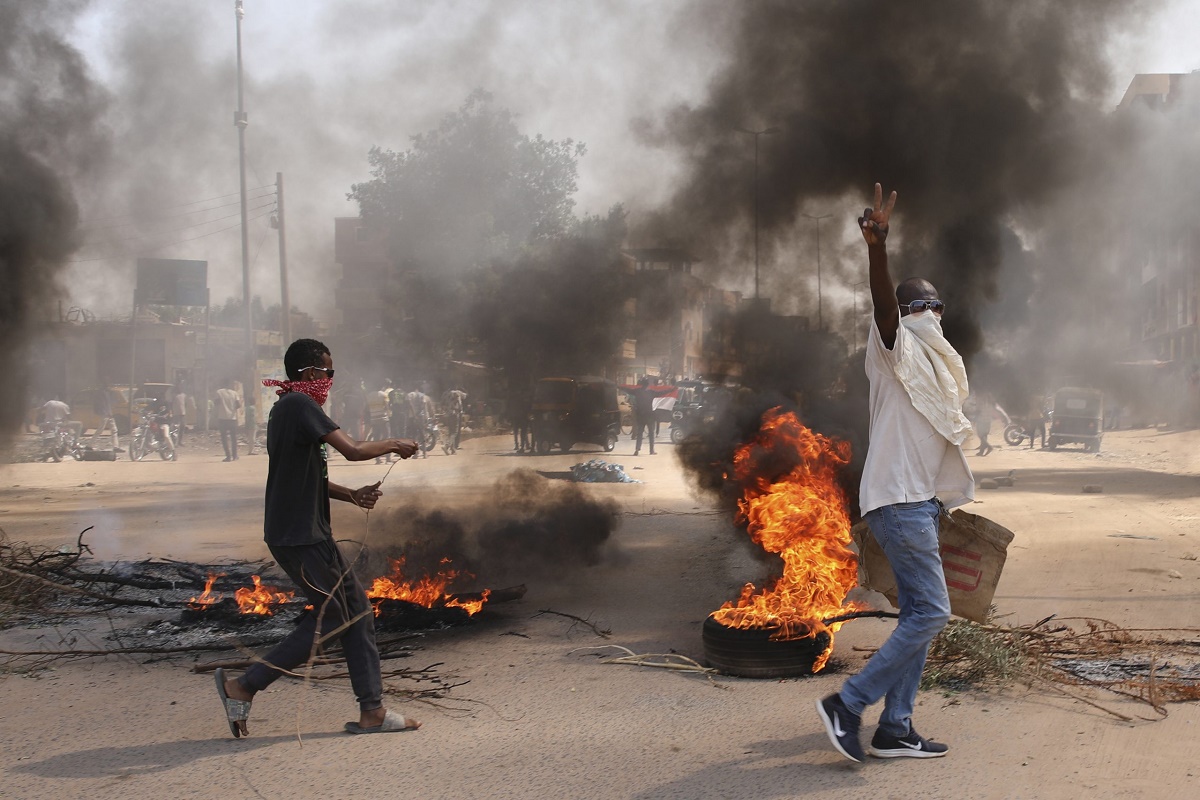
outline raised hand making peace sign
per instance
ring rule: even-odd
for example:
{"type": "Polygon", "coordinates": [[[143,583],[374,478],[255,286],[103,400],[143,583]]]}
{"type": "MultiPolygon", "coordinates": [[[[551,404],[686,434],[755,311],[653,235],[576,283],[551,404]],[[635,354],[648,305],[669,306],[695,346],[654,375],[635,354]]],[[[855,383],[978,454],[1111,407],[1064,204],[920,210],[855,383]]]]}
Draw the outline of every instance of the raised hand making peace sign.
{"type": "Polygon", "coordinates": [[[867,207],[858,221],[865,240],[869,246],[883,244],[888,234],[890,216],[898,195],[894,190],[888,198],[886,204],[883,203],[881,184],[876,183],[874,187],[874,203],[873,208],[867,207]]]}

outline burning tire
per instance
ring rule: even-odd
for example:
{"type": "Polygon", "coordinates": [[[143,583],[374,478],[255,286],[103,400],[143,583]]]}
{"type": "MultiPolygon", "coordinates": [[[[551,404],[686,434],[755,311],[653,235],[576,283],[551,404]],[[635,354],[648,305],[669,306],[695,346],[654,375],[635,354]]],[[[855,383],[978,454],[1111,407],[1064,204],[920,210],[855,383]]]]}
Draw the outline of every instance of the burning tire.
{"type": "Polygon", "coordinates": [[[771,678],[794,677],[813,674],[813,665],[830,644],[830,635],[824,630],[815,636],[801,639],[773,641],[769,638],[776,630],[768,628],[736,629],[722,625],[709,616],[703,624],[702,635],[707,665],[725,674],[749,678],[771,678]]]}

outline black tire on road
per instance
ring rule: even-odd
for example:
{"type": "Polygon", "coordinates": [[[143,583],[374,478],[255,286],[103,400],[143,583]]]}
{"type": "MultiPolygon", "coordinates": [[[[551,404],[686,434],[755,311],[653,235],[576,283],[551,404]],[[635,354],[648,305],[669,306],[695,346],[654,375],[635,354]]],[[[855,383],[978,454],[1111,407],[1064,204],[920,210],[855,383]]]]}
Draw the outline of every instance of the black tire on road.
{"type": "Polygon", "coordinates": [[[537,451],[539,455],[548,455],[550,452],[553,444],[547,440],[543,439],[538,441],[537,446],[537,451]]]}
{"type": "Polygon", "coordinates": [[[615,448],[617,441],[617,434],[615,430],[610,430],[607,435],[604,447],[605,452],[612,452],[615,448]]]}
{"type": "Polygon", "coordinates": [[[710,616],[703,622],[702,639],[707,665],[725,674],[749,678],[779,678],[812,674],[813,664],[829,645],[830,635],[823,630],[815,637],[793,640],[774,641],[770,639],[773,629],[753,629],[745,630],[729,628],[718,623],[710,616]]]}
{"type": "Polygon", "coordinates": [[[670,439],[672,443],[677,445],[682,443],[686,437],[685,431],[680,426],[672,426],[670,433],[670,439]]]}

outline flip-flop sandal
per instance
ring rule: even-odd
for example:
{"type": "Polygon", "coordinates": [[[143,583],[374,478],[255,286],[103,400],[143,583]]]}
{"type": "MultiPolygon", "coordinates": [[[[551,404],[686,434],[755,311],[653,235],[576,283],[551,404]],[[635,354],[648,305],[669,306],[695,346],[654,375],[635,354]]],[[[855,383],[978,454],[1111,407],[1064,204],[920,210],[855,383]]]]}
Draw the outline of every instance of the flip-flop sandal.
{"type": "Polygon", "coordinates": [[[398,732],[416,730],[420,727],[420,723],[409,725],[409,721],[402,715],[396,713],[389,709],[385,713],[385,718],[381,725],[372,727],[362,727],[356,722],[349,722],[345,724],[345,731],[354,734],[364,734],[398,732]]]}
{"type": "Polygon", "coordinates": [[[236,738],[243,736],[241,723],[247,722],[251,707],[251,702],[229,698],[225,689],[226,676],[224,668],[217,668],[214,673],[217,690],[225,710],[231,733],[236,738]]]}

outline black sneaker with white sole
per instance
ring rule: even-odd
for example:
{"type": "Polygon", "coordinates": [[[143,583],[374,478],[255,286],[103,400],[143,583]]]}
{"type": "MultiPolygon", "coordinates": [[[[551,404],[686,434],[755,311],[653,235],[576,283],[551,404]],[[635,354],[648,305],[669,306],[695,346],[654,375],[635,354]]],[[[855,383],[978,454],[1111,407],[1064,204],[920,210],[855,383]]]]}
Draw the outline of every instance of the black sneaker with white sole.
{"type": "Polygon", "coordinates": [[[836,693],[816,702],[816,707],[831,742],[838,752],[850,760],[860,763],[864,761],[864,754],[859,740],[860,716],[852,713],[847,708],[836,693]]]}
{"type": "Polygon", "coordinates": [[[909,733],[902,737],[896,737],[877,730],[872,739],[869,749],[870,754],[879,758],[935,758],[945,756],[949,749],[947,745],[927,740],[918,734],[914,729],[910,729],[909,733]]]}

